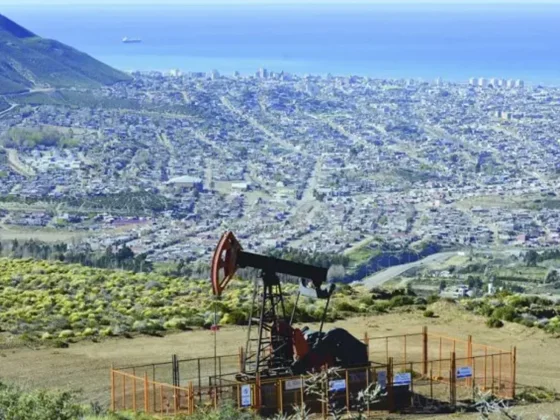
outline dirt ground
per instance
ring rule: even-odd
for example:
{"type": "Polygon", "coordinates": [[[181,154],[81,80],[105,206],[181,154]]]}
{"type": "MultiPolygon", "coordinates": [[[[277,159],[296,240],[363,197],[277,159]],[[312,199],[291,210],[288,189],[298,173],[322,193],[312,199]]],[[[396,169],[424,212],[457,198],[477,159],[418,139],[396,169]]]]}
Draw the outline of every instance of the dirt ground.
{"type": "MultiPolygon", "coordinates": [[[[182,358],[211,357],[214,351],[214,337],[211,331],[194,331],[160,337],[140,337],[132,339],[113,339],[99,343],[85,342],[74,344],[66,349],[40,349],[20,348],[0,350],[0,381],[17,382],[33,387],[63,388],[82,389],[84,400],[107,403],[109,395],[109,369],[112,363],[119,367],[151,363],[170,362],[172,353],[182,358]]],[[[490,329],[485,326],[484,319],[467,312],[452,303],[437,303],[431,306],[438,318],[424,318],[420,311],[356,318],[338,322],[336,326],[346,329],[356,336],[362,338],[366,330],[370,337],[421,332],[422,326],[427,325],[430,332],[463,339],[470,334],[475,342],[507,349],[517,345],[518,358],[517,381],[519,385],[543,386],[560,391],[560,341],[535,328],[531,329],[517,324],[506,324],[502,329],[490,329]]],[[[242,327],[224,327],[217,333],[218,355],[236,354],[239,347],[245,345],[246,329],[242,327]]],[[[519,407],[520,412],[528,414],[545,414],[560,413],[560,403],[519,407]]],[[[326,325],[327,330],[334,325],[326,325]]]]}

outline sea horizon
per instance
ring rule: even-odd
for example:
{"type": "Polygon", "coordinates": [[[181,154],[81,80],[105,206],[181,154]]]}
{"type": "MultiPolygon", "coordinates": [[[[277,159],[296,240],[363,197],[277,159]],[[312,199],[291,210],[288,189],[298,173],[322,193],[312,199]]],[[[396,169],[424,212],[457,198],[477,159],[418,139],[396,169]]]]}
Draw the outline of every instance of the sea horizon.
{"type": "Polygon", "coordinates": [[[433,80],[440,77],[443,81],[465,83],[472,77],[519,79],[531,84],[560,85],[560,28],[556,23],[560,18],[560,5],[542,4],[537,7],[506,7],[502,5],[464,5],[460,6],[426,5],[409,6],[381,4],[341,8],[335,5],[306,7],[290,5],[246,6],[151,6],[146,4],[135,7],[84,6],[30,7],[3,6],[0,12],[41,36],[56,39],[87,53],[116,68],[126,71],[166,71],[178,69],[184,72],[206,72],[217,70],[220,74],[231,75],[237,71],[244,75],[253,74],[260,68],[299,75],[365,76],[380,79],[410,79],[433,80]],[[143,41],[137,44],[122,44],[122,37],[139,38],[143,41]]]}

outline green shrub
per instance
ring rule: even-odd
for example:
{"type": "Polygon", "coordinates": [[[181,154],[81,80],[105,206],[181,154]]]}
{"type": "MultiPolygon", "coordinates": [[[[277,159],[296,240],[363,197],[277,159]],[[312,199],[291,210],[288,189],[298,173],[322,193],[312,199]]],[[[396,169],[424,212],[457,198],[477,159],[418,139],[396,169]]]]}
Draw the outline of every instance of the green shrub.
{"type": "Polygon", "coordinates": [[[420,297],[416,297],[414,300],[414,304],[417,305],[425,305],[427,304],[427,300],[424,298],[420,297]]]}
{"type": "Polygon", "coordinates": [[[74,336],[74,332],[71,330],[64,330],[59,333],[58,338],[69,338],[74,336]]]}
{"type": "Polygon", "coordinates": [[[518,315],[515,309],[515,308],[508,306],[501,306],[503,307],[495,308],[492,314],[492,318],[500,319],[505,321],[512,322],[517,319],[518,315]]]}
{"type": "Polygon", "coordinates": [[[66,392],[34,391],[28,392],[18,387],[5,385],[0,383],[0,418],[6,419],[45,420],[73,420],[81,418],[84,413],[83,408],[77,403],[73,394],[66,392]]]}
{"type": "Polygon", "coordinates": [[[342,300],[337,302],[336,302],[334,306],[336,311],[345,312],[359,312],[358,304],[349,302],[350,301],[342,300]]]}
{"type": "Polygon", "coordinates": [[[479,307],[475,309],[475,312],[476,314],[488,317],[492,316],[493,312],[494,312],[495,308],[490,305],[489,306],[486,302],[479,307]]]}
{"type": "Polygon", "coordinates": [[[536,322],[529,320],[525,319],[521,319],[517,322],[520,324],[530,328],[534,327],[535,323],[536,322]]]}
{"type": "Polygon", "coordinates": [[[490,318],[486,321],[486,325],[490,328],[500,328],[504,326],[503,322],[499,319],[495,318],[490,318]]]}
{"type": "Polygon", "coordinates": [[[391,307],[391,306],[390,302],[386,301],[376,301],[374,305],[372,306],[372,310],[377,311],[375,312],[386,313],[391,307]]]}
{"type": "Polygon", "coordinates": [[[552,402],[557,401],[560,397],[554,390],[551,390],[544,387],[526,387],[516,394],[516,399],[530,403],[535,403],[552,402]]]}
{"type": "Polygon", "coordinates": [[[426,300],[428,304],[432,304],[439,301],[440,299],[441,298],[437,295],[433,294],[431,295],[429,295],[426,300]]]}
{"type": "Polygon", "coordinates": [[[375,304],[375,301],[371,295],[366,295],[359,298],[359,302],[368,306],[371,306],[375,304]]]}
{"type": "Polygon", "coordinates": [[[435,317],[435,315],[433,311],[431,310],[426,310],[425,312],[424,310],[423,316],[427,318],[431,318],[435,317]]]}
{"type": "Polygon", "coordinates": [[[395,296],[389,301],[390,307],[394,308],[395,307],[406,306],[414,304],[414,298],[410,296],[400,295],[399,296],[395,296]]]}
{"type": "Polygon", "coordinates": [[[53,343],[53,347],[56,348],[68,348],[69,346],[68,342],[67,342],[63,340],[54,340],[53,343]]]}

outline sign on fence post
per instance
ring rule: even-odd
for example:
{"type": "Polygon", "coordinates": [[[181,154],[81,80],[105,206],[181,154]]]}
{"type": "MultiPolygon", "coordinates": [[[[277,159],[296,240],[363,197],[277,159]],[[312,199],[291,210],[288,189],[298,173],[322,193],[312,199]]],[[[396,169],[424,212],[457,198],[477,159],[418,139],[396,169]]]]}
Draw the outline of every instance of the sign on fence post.
{"type": "Polygon", "coordinates": [[[329,391],[333,392],[345,390],[346,388],[346,381],[343,379],[339,380],[331,380],[329,383],[329,391]]]}
{"type": "Polygon", "coordinates": [[[241,405],[242,407],[246,407],[251,406],[251,386],[250,384],[246,384],[241,386],[241,405]]]}
{"type": "Polygon", "coordinates": [[[458,379],[471,378],[472,376],[472,368],[469,366],[465,366],[467,367],[459,367],[456,372],[456,378],[458,379]]]}
{"type": "Polygon", "coordinates": [[[293,379],[284,381],[285,386],[285,390],[291,390],[298,389],[302,388],[304,384],[303,379],[299,378],[301,379],[293,379]]]}
{"type": "Polygon", "coordinates": [[[408,386],[410,385],[412,381],[412,377],[410,372],[405,372],[403,373],[397,373],[394,375],[393,386],[408,386]]]}

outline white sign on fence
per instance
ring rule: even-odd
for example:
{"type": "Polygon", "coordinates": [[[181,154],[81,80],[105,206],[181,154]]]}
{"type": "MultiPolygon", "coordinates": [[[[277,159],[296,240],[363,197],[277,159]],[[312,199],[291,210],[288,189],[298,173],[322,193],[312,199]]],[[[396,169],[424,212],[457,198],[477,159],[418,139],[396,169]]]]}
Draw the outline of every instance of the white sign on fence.
{"type": "Polygon", "coordinates": [[[329,381],[329,387],[331,392],[337,391],[341,391],[346,389],[346,382],[343,378],[342,380],[335,380],[329,381]]]}
{"type": "Polygon", "coordinates": [[[385,388],[386,387],[387,379],[386,371],[379,371],[377,374],[377,383],[381,388],[385,388]]]}
{"type": "Polygon", "coordinates": [[[251,398],[251,384],[241,385],[241,405],[242,407],[246,407],[251,406],[252,403],[251,398]]]}
{"type": "Polygon", "coordinates": [[[461,367],[457,369],[457,371],[456,378],[459,379],[468,378],[472,377],[472,371],[471,367],[467,366],[468,367],[461,367]]]}
{"type": "Polygon", "coordinates": [[[303,387],[303,379],[299,378],[301,379],[297,379],[287,380],[285,382],[285,390],[289,390],[300,389],[303,387]]]}
{"type": "Polygon", "coordinates": [[[399,373],[395,374],[393,382],[393,386],[407,386],[411,384],[411,374],[410,372],[406,372],[404,373],[399,373]]]}

